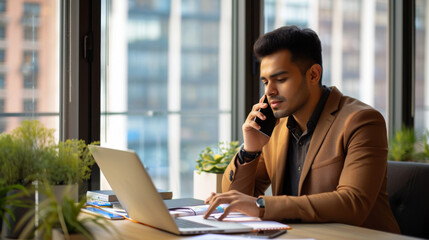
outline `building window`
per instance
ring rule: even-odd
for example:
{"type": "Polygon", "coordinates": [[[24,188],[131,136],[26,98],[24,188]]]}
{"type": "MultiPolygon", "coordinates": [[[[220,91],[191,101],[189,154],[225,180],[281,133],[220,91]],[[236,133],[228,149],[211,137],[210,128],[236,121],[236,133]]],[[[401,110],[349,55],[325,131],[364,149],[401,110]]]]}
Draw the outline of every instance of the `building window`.
{"type": "Polygon", "coordinates": [[[34,17],[39,17],[40,13],[40,4],[38,3],[24,3],[24,10],[23,17],[31,18],[34,17]]]}
{"type": "Polygon", "coordinates": [[[24,3],[24,11],[23,15],[22,20],[24,35],[24,40],[29,41],[37,41],[38,39],[39,26],[40,4],[38,3],[24,3]]]}
{"type": "Polygon", "coordinates": [[[4,40],[6,38],[5,33],[6,35],[6,27],[4,25],[0,25],[0,40],[4,40]]]}
{"type": "Polygon", "coordinates": [[[37,88],[37,75],[35,74],[32,74],[28,75],[23,75],[23,87],[26,89],[33,89],[37,88]]]}
{"type": "Polygon", "coordinates": [[[37,82],[38,62],[38,52],[30,50],[25,50],[23,56],[22,72],[23,78],[23,86],[26,90],[27,89],[37,88],[37,82]]]}
{"type": "Polygon", "coordinates": [[[30,50],[26,50],[25,52],[24,50],[23,56],[22,71],[23,75],[35,75],[38,71],[38,52],[36,51],[30,50]]]}
{"type": "MultiPolygon", "coordinates": [[[[4,132],[6,128],[6,122],[4,118],[0,118],[0,133],[4,132]]],[[[0,114],[5,112],[5,99],[0,99],[0,114]]]]}
{"type": "Polygon", "coordinates": [[[39,26],[40,22],[39,18],[40,14],[40,4],[38,3],[24,3],[24,8],[23,15],[21,21],[22,25],[27,26],[39,26]]]}
{"type": "Polygon", "coordinates": [[[39,28],[38,26],[29,26],[25,25],[23,26],[24,36],[24,40],[29,41],[37,41],[39,36],[38,32],[39,28]]]}
{"type": "Polygon", "coordinates": [[[4,63],[5,61],[5,49],[0,49],[0,63],[4,63]]]}
{"type": "Polygon", "coordinates": [[[5,87],[5,74],[4,73],[0,73],[0,89],[4,89],[5,87]]]}
{"type": "Polygon", "coordinates": [[[4,113],[5,111],[5,99],[0,99],[0,113],[4,113]]]}
{"type": "Polygon", "coordinates": [[[7,12],[6,11],[6,0],[0,0],[0,14],[3,13],[7,12]]]}
{"type": "Polygon", "coordinates": [[[37,100],[31,99],[25,99],[23,103],[23,112],[28,113],[33,113],[37,112],[37,100]]]}

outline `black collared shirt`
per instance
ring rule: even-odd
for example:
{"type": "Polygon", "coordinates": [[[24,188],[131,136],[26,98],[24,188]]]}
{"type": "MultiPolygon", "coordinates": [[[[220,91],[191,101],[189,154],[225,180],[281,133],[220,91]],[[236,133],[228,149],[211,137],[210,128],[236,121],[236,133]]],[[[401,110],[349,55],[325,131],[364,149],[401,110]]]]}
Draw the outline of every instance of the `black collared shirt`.
{"type": "Polygon", "coordinates": [[[290,138],[287,156],[284,184],[283,188],[284,194],[292,196],[298,196],[298,190],[299,182],[302,170],[307,153],[311,140],[313,134],[321,113],[324,107],[331,90],[325,86],[323,86],[323,92],[321,97],[318,103],[307,124],[307,130],[303,132],[292,115],[288,118],[287,126],[290,132],[290,138]]]}

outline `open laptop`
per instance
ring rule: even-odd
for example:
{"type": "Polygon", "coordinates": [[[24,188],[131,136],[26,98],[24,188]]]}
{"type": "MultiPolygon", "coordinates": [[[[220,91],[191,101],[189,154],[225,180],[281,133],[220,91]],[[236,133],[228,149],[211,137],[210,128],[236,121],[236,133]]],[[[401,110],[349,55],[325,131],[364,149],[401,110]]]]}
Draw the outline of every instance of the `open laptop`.
{"type": "Polygon", "coordinates": [[[237,223],[203,219],[202,215],[173,218],[170,214],[165,204],[138,156],[135,152],[118,150],[90,145],[89,147],[96,162],[99,166],[117,196],[119,201],[132,219],[159,229],[164,230],[179,235],[186,235],[208,233],[224,233],[251,232],[253,228],[237,223]]]}

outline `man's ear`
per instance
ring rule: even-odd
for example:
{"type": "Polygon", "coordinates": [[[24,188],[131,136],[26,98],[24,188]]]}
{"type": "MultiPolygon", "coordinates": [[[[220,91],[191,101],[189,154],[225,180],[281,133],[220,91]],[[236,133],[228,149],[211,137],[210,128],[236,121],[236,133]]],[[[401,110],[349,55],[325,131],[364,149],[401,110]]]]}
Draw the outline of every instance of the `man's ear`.
{"type": "Polygon", "coordinates": [[[320,77],[321,79],[322,70],[321,66],[318,64],[313,64],[308,70],[307,72],[309,80],[309,82],[313,85],[319,85],[320,77]]]}

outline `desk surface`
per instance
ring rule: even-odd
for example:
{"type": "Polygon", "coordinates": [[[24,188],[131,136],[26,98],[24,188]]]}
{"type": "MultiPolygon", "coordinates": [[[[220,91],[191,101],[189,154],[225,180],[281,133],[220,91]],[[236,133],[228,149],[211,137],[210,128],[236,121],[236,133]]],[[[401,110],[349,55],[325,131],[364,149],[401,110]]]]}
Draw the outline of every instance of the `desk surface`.
{"type": "MultiPolygon", "coordinates": [[[[390,240],[403,239],[417,239],[411,237],[363,228],[344,224],[334,223],[326,223],[322,224],[289,224],[294,228],[276,239],[293,239],[312,238],[320,240],[327,239],[331,240],[342,239],[340,240],[347,239],[351,240],[366,239],[390,240]]],[[[186,239],[190,237],[178,236],[143,225],[126,220],[111,220],[112,223],[116,228],[122,239],[140,239],[186,239]]],[[[120,239],[116,234],[107,232],[98,227],[90,226],[97,239],[120,239]]]]}

